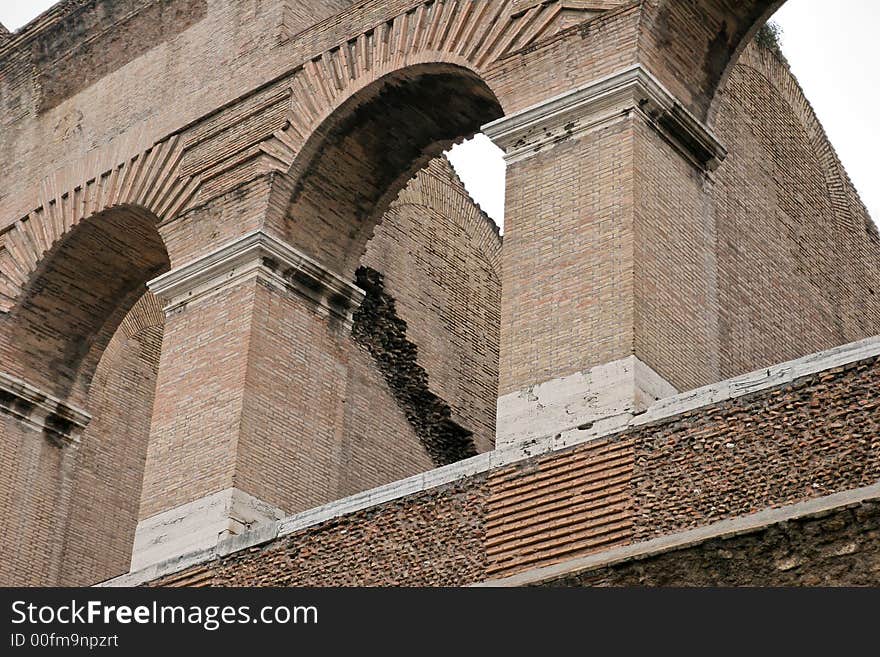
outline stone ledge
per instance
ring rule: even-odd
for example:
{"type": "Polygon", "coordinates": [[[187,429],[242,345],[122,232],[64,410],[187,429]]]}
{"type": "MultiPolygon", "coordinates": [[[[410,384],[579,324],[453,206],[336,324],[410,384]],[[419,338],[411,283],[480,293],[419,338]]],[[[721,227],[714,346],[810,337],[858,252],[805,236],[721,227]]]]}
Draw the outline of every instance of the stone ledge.
{"type": "Polygon", "coordinates": [[[138,524],[135,535],[131,568],[140,571],[187,554],[212,554],[218,549],[223,553],[219,546],[226,540],[256,530],[259,535],[269,526],[276,535],[277,521],[285,515],[282,511],[236,488],[229,488],[142,520],[138,524]]]}
{"type": "Polygon", "coordinates": [[[488,580],[472,585],[476,587],[516,587],[540,584],[549,580],[637,560],[649,558],[660,554],[695,546],[713,539],[723,539],[756,532],[771,526],[793,520],[822,516],[839,509],[860,504],[866,501],[880,501],[880,482],[867,487],[845,491],[809,501],[763,511],[754,514],[721,521],[689,531],[664,536],[651,540],[601,552],[494,580],[488,580]]]}
{"type": "Polygon", "coordinates": [[[313,302],[326,313],[337,316],[350,326],[355,311],[364,299],[363,291],[281,240],[260,230],[255,230],[194,261],[173,270],[149,282],[147,287],[163,302],[166,313],[170,312],[249,280],[257,279],[292,290],[313,302]]]}
{"type": "MultiPolygon", "coordinates": [[[[589,430],[573,430],[503,448],[323,505],[251,531],[219,541],[216,547],[192,552],[107,581],[104,586],[136,586],[233,552],[268,543],[276,539],[342,516],[445,485],[495,469],[618,433],[628,428],[672,419],[687,412],[790,383],[801,378],[875,357],[880,356],[880,336],[835,348],[656,402],[644,413],[635,417],[623,416],[598,423],[589,430]]],[[[833,495],[826,499],[838,499],[833,495]]],[[[780,512],[776,510],[762,513],[780,512]]]]}
{"type": "Polygon", "coordinates": [[[12,416],[41,432],[61,447],[77,443],[91,419],[89,414],[14,377],[0,372],[0,411],[12,416]]]}
{"type": "Polygon", "coordinates": [[[594,429],[601,432],[603,426],[617,426],[644,412],[658,400],[674,396],[679,392],[650,367],[634,355],[626,358],[597,366],[589,370],[538,384],[498,398],[496,445],[499,449],[522,442],[577,429],[594,429]]]}
{"type": "Polygon", "coordinates": [[[683,155],[696,166],[707,171],[715,170],[727,156],[727,152],[716,136],[692,114],[643,66],[637,64],[630,67],[515,113],[483,126],[482,131],[506,152],[505,160],[509,163],[520,161],[541,153],[564,141],[582,136],[616,122],[636,111],[641,115],[683,155]]]}

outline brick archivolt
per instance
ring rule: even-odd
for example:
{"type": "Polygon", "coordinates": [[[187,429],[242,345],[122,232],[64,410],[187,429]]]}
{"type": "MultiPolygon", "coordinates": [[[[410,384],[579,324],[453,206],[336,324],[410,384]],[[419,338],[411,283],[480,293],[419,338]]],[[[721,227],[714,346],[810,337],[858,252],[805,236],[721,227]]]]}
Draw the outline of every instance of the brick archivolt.
{"type": "MultiPolygon", "coordinates": [[[[456,65],[478,74],[509,53],[516,51],[554,33],[563,11],[571,4],[560,1],[531,3],[530,7],[516,1],[488,2],[477,0],[429,0],[342,43],[311,59],[296,70],[291,82],[291,115],[286,125],[260,146],[260,150],[282,171],[289,169],[309,138],[317,133],[322,123],[347,100],[372,83],[387,75],[420,64],[442,63],[456,65]]],[[[599,10],[582,8],[593,13],[599,10]]]]}
{"type": "Polygon", "coordinates": [[[41,182],[38,206],[0,233],[0,312],[9,313],[24,289],[46,255],[73,229],[85,219],[115,208],[127,208],[150,213],[160,222],[175,216],[193,195],[198,183],[196,179],[179,176],[178,166],[182,154],[179,137],[175,136],[158,143],[131,157],[123,159],[117,156],[130,141],[126,140],[112,148],[93,151],[78,165],[49,176],[41,182]]]}
{"type": "Polygon", "coordinates": [[[42,181],[33,208],[0,232],[0,313],[10,313],[42,261],[68,232],[85,219],[114,208],[126,207],[151,213],[160,224],[174,220],[178,216],[263,174],[290,173],[307,140],[317,134],[323,121],[359,91],[388,74],[421,64],[436,63],[457,65],[477,75],[508,54],[554,34],[565,26],[562,18],[576,10],[586,18],[617,5],[611,2],[539,2],[464,0],[427,0],[388,20],[367,29],[296,67],[289,75],[250,94],[172,136],[143,147],[141,133],[125,135],[42,181]]]}

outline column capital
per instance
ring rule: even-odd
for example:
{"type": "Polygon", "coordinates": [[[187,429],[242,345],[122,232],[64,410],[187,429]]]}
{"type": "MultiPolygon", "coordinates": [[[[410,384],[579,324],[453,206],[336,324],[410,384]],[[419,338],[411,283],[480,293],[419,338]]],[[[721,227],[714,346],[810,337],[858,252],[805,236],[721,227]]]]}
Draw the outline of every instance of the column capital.
{"type": "Polygon", "coordinates": [[[21,380],[0,371],[0,411],[12,416],[41,432],[56,444],[62,447],[78,443],[85,428],[92,419],[88,413],[42,391],[21,380]]]}
{"type": "Polygon", "coordinates": [[[310,300],[324,312],[339,317],[350,327],[356,309],[361,305],[365,292],[278,238],[261,230],[254,230],[206,255],[158,277],[148,283],[149,290],[159,297],[167,313],[200,299],[251,279],[263,280],[293,291],[310,300]]]}
{"type": "Polygon", "coordinates": [[[505,151],[508,163],[520,161],[550,149],[562,142],[579,137],[628,117],[634,112],[640,115],[690,161],[703,170],[712,171],[727,157],[727,151],[710,129],[692,114],[641,64],[637,64],[483,126],[483,132],[505,151]]]}

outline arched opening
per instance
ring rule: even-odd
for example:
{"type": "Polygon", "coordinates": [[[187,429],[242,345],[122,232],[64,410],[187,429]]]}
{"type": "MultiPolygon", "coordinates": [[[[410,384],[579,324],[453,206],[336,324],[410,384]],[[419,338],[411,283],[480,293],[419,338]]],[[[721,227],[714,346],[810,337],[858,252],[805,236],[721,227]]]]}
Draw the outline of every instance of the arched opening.
{"type": "Polygon", "coordinates": [[[156,228],[157,219],[147,211],[132,207],[113,209],[91,217],[77,226],[47,254],[12,312],[2,320],[2,342],[12,374],[51,395],[75,405],[84,403],[96,367],[107,344],[127,313],[146,291],[146,282],[169,268],[168,255],[156,228]]]}
{"type": "Polygon", "coordinates": [[[349,373],[369,369],[379,375],[378,382],[360,374],[350,382],[344,449],[353,465],[377,459],[390,461],[363,473],[355,466],[343,473],[341,491],[352,492],[490,450],[494,443],[500,307],[500,240],[496,225],[474,202],[442,153],[480,131],[480,127],[504,114],[492,90],[472,70],[452,64],[434,63],[412,66],[384,76],[357,91],[326,118],[304,146],[291,171],[292,188],[285,227],[287,241],[367,291],[367,298],[355,318],[349,373]],[[358,409],[357,400],[374,398],[372,408],[358,409]]]}
{"type": "Polygon", "coordinates": [[[291,171],[295,184],[288,210],[288,239],[308,254],[346,277],[351,277],[376,224],[407,182],[432,159],[457,142],[478,132],[481,126],[503,115],[499,101],[485,83],[472,72],[459,66],[443,64],[427,64],[410,67],[382,77],[351,97],[328,118],[308,140],[291,171]]]}
{"type": "Polygon", "coordinates": [[[156,300],[146,290],[146,281],[169,269],[169,260],[153,214],[135,207],[118,207],[88,218],[76,226],[45,255],[14,309],[0,321],[5,373],[21,381],[55,405],[82,409],[90,420],[67,440],[49,440],[35,422],[6,415],[2,423],[4,490],[14,497],[1,506],[11,512],[4,521],[5,582],[51,585],[87,585],[127,572],[137,517],[164,319],[156,300]]]}

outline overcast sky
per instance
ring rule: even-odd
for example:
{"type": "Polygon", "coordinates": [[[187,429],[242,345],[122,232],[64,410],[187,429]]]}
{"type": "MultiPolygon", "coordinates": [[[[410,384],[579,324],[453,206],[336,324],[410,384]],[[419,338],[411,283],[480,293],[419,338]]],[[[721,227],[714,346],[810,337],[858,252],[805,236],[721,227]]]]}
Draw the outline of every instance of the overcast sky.
{"type": "MultiPolygon", "coordinates": [[[[805,90],[863,200],[876,221],[880,220],[880,189],[875,161],[876,153],[880,153],[880,131],[873,118],[880,104],[880,70],[876,66],[876,32],[880,22],[880,0],[789,0],[773,19],[783,28],[782,45],[794,73],[805,90]]],[[[449,156],[472,195],[496,221],[503,222],[504,166],[500,152],[485,137],[479,136],[469,143],[456,147],[449,156]]],[[[56,2],[52,0],[0,0],[0,21],[14,31],[56,2]]]]}

